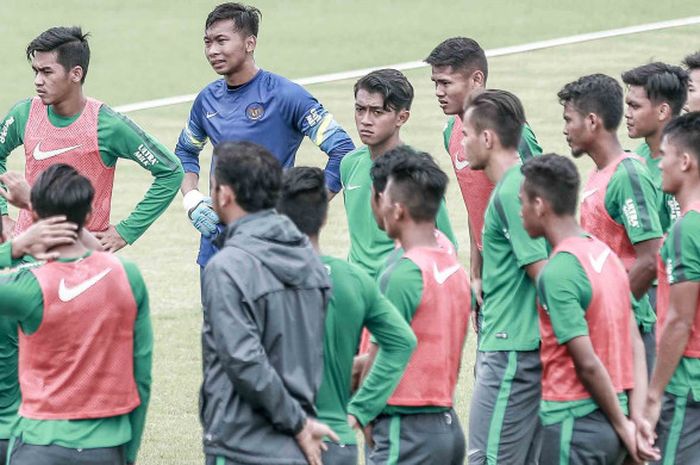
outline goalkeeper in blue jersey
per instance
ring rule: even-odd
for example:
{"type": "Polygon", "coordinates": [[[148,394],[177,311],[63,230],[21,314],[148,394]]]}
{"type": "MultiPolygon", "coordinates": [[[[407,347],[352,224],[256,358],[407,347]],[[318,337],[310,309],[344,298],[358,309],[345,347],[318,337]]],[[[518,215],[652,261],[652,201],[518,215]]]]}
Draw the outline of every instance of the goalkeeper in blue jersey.
{"type": "Polygon", "coordinates": [[[218,218],[212,209],[210,197],[198,190],[199,172],[199,154],[209,138],[214,145],[226,141],[249,141],[265,146],[285,168],[293,166],[297,150],[304,136],[308,137],[329,156],[325,169],[326,185],[333,194],[340,190],[339,168],[342,157],[355,148],[347,133],[312,95],[303,88],[283,77],[258,68],[254,56],[261,13],[257,8],[236,3],[224,3],[216,7],[207,17],[204,36],[205,56],[216,73],[224,77],[204,88],[198,95],[192,107],[187,125],[180,135],[175,151],[186,172],[181,188],[184,196],[184,206],[194,226],[203,235],[197,263],[203,267],[215,251],[212,240],[217,233],[218,218]]]}

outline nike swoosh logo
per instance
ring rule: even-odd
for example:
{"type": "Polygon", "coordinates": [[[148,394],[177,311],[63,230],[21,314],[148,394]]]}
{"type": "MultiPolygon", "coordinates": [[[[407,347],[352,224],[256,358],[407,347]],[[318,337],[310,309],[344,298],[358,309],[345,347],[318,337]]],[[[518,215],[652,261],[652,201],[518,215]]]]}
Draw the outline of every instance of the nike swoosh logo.
{"type": "Polygon", "coordinates": [[[34,148],[33,153],[33,157],[37,160],[43,160],[51,158],[62,154],[75,149],[81,147],[81,144],[69,147],[52,150],[46,151],[42,151],[40,147],[41,143],[40,141],[34,148]]]}
{"type": "Polygon", "coordinates": [[[434,263],[433,268],[435,280],[440,284],[443,284],[449,277],[460,269],[460,265],[454,265],[448,268],[441,271],[437,267],[434,263]]]}
{"type": "Polygon", "coordinates": [[[350,191],[355,190],[363,186],[359,185],[348,185],[346,188],[347,191],[350,191]]]}
{"type": "Polygon", "coordinates": [[[98,274],[90,278],[75,286],[71,287],[67,286],[64,279],[60,280],[58,293],[59,299],[64,302],[68,302],[74,299],[89,289],[102,279],[113,269],[107,268],[98,274]]]}
{"type": "Polygon", "coordinates": [[[598,191],[600,189],[596,188],[591,190],[585,191],[582,194],[582,198],[581,200],[583,201],[588,197],[592,195],[598,191]]]}
{"type": "Polygon", "coordinates": [[[207,119],[211,119],[212,118],[218,114],[218,110],[217,112],[206,112],[206,115],[205,115],[207,119]]]}
{"type": "Polygon", "coordinates": [[[465,160],[461,160],[459,157],[459,153],[457,153],[454,158],[454,162],[455,168],[459,171],[460,171],[469,166],[469,161],[465,160]]]}
{"type": "Polygon", "coordinates": [[[601,273],[605,262],[611,251],[609,248],[606,248],[599,256],[595,258],[589,253],[588,256],[590,262],[593,268],[597,273],[601,273]]]}

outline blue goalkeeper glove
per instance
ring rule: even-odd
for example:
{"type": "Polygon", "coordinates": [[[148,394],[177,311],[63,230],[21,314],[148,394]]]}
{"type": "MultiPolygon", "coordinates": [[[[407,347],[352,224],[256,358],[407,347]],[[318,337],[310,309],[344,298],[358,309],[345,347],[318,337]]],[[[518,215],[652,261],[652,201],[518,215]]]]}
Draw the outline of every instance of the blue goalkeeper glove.
{"type": "Polygon", "coordinates": [[[195,189],[188,192],[183,199],[183,204],[190,220],[194,227],[204,236],[208,238],[217,235],[217,226],[219,222],[218,216],[212,207],[212,199],[195,189]]]}

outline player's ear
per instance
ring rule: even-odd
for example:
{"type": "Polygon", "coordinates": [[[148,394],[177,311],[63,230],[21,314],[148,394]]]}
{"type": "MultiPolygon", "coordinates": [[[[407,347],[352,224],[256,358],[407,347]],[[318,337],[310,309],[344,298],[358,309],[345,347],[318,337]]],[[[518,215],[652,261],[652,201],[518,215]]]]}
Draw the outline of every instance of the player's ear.
{"type": "Polygon", "coordinates": [[[697,170],[697,159],[690,154],[686,151],[683,151],[680,156],[680,164],[682,172],[687,172],[694,169],[697,170]]]}
{"type": "Polygon", "coordinates": [[[249,35],[245,40],[245,49],[246,53],[251,54],[253,54],[256,47],[257,42],[257,38],[253,35],[249,35]]]}
{"type": "Polygon", "coordinates": [[[69,79],[74,83],[80,83],[83,77],[84,73],[84,71],[82,67],[78,65],[79,66],[74,66],[69,72],[69,79]]]}
{"type": "Polygon", "coordinates": [[[660,121],[668,121],[673,117],[673,113],[671,108],[668,102],[662,102],[657,109],[657,119],[660,121]]]}
{"type": "Polygon", "coordinates": [[[397,126],[401,126],[407,122],[410,117],[410,111],[406,109],[403,109],[399,111],[398,115],[398,119],[397,126]]]}
{"type": "Polygon", "coordinates": [[[490,130],[486,129],[481,132],[481,138],[483,142],[485,147],[490,150],[494,147],[495,139],[495,133],[490,130]]]}
{"type": "Polygon", "coordinates": [[[604,127],[601,119],[597,114],[593,113],[588,113],[584,119],[584,123],[589,131],[594,132],[599,129],[604,127]]]}
{"type": "Polygon", "coordinates": [[[472,84],[472,88],[481,88],[485,87],[486,81],[485,75],[484,75],[483,71],[479,70],[475,70],[472,74],[470,78],[470,80],[472,84]]]}

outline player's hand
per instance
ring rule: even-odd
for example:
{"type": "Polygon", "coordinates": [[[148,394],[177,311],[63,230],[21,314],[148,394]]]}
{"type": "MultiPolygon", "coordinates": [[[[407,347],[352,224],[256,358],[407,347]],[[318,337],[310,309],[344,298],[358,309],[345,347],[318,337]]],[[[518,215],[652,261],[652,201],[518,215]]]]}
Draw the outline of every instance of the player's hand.
{"type": "Polygon", "coordinates": [[[363,355],[358,355],[353,358],[353,362],[351,376],[351,393],[354,393],[359,387],[361,380],[362,374],[364,371],[369,358],[369,354],[361,354],[363,355]]]}
{"type": "Polygon", "coordinates": [[[643,417],[648,424],[650,430],[654,431],[658,422],[660,415],[662,403],[661,401],[661,397],[655,396],[650,393],[648,393],[646,401],[643,412],[643,417]]]}
{"type": "Polygon", "coordinates": [[[634,462],[638,462],[640,461],[637,448],[637,433],[635,423],[626,417],[624,417],[621,425],[614,427],[617,433],[624,445],[629,455],[634,462]]]}
{"type": "Polygon", "coordinates": [[[321,452],[327,450],[327,446],[323,442],[324,437],[328,437],[333,441],[338,442],[339,438],[331,428],[326,425],[311,418],[307,418],[301,431],[295,437],[296,441],[305,457],[309,465],[322,465],[321,452]]]}
{"type": "Polygon", "coordinates": [[[375,445],[374,443],[373,436],[373,427],[371,422],[369,422],[362,430],[364,438],[366,444],[369,449],[373,449],[375,445]]]}
{"type": "Polygon", "coordinates": [[[474,296],[479,307],[483,306],[483,299],[482,278],[471,278],[470,280],[472,292],[474,296]]]}
{"type": "Polygon", "coordinates": [[[2,242],[9,240],[12,236],[14,229],[15,229],[16,221],[12,219],[7,215],[3,215],[1,219],[2,221],[2,242]]]}
{"type": "Polygon", "coordinates": [[[121,249],[128,244],[124,240],[113,225],[110,225],[107,230],[100,232],[95,232],[94,235],[100,243],[104,251],[111,252],[113,253],[121,249]]]}
{"type": "Polygon", "coordinates": [[[5,186],[5,188],[0,188],[0,195],[8,201],[8,202],[16,207],[24,209],[31,209],[30,200],[30,187],[23,174],[14,171],[10,171],[0,175],[0,180],[5,186]]]}
{"type": "Polygon", "coordinates": [[[43,219],[38,221],[33,224],[25,231],[12,240],[12,257],[16,259],[26,255],[32,256],[38,260],[51,260],[59,257],[59,253],[50,251],[56,246],[73,244],[78,238],[77,225],[71,222],[67,222],[65,216],[56,216],[43,219]]]}
{"type": "Polygon", "coordinates": [[[659,461],[661,458],[660,448],[654,446],[656,439],[656,435],[649,423],[645,418],[638,418],[633,420],[635,423],[637,430],[637,446],[639,458],[643,461],[659,461]]]}
{"type": "Polygon", "coordinates": [[[183,205],[193,226],[205,237],[213,237],[217,232],[217,225],[220,221],[215,211],[213,210],[211,197],[206,196],[195,189],[186,193],[183,199],[183,205]]]}

